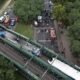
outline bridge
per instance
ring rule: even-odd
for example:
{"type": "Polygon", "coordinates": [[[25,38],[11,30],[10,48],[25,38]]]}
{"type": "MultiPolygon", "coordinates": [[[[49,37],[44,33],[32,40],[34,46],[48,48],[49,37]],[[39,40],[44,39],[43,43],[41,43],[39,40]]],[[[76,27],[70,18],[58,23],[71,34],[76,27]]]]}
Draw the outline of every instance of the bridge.
{"type": "Polygon", "coordinates": [[[77,66],[71,63],[68,62],[70,61],[65,60],[65,58],[49,49],[36,42],[35,42],[32,40],[14,31],[10,30],[6,28],[2,25],[0,25],[0,28],[4,29],[5,37],[0,37],[0,55],[2,55],[11,61],[21,70],[28,75],[29,75],[32,80],[80,80],[80,68],[77,66]],[[71,70],[72,71],[74,75],[70,74],[71,70]],[[68,69],[70,70],[65,70],[68,69]]]}

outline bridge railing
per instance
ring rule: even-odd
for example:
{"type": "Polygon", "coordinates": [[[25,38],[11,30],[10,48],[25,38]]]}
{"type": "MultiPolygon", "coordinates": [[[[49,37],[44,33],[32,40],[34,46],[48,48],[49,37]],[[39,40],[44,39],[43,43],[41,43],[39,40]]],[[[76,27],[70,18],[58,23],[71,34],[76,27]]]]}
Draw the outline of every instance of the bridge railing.
{"type": "Polygon", "coordinates": [[[11,58],[4,53],[0,52],[0,55],[4,56],[6,58],[16,65],[18,68],[19,66],[19,70],[20,69],[26,73],[28,75],[34,80],[42,80],[30,71],[29,70],[24,68],[24,65],[22,65],[11,58]]]}
{"type": "Polygon", "coordinates": [[[40,66],[43,67],[44,69],[48,69],[50,73],[52,73],[52,74],[57,74],[57,77],[62,77],[63,79],[65,79],[65,80],[72,80],[72,78],[69,77],[70,77],[64,74],[65,74],[58,70],[58,69],[50,65],[36,56],[35,56],[23,48],[20,47],[20,45],[17,44],[13,44],[12,42],[6,39],[4,39],[2,38],[2,41],[3,41],[10,46],[21,52],[21,53],[23,53],[24,55],[29,58],[32,58],[33,57],[33,61],[40,66]],[[33,56],[34,56],[34,57],[33,56]]]}
{"type": "Polygon", "coordinates": [[[56,57],[58,55],[60,56],[58,56],[57,60],[58,59],[63,62],[78,70],[80,71],[80,69],[77,67],[72,63],[63,57],[63,56],[59,55],[59,54],[58,52],[58,54],[44,46],[43,46],[40,44],[30,39],[29,38],[22,35],[16,32],[6,28],[4,27],[6,26],[0,25],[0,27],[2,27],[7,31],[15,35],[28,42],[38,47],[43,49],[45,51],[45,55],[48,57],[53,58],[51,57],[56,57]]]}

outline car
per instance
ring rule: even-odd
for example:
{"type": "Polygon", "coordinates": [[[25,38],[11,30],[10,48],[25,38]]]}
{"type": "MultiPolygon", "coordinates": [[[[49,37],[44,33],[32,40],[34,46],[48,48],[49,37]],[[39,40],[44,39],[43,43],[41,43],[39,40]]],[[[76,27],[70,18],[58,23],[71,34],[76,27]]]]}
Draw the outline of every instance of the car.
{"type": "Polygon", "coordinates": [[[0,18],[0,23],[3,23],[5,19],[4,15],[3,17],[2,15],[0,18]]]}
{"type": "Polygon", "coordinates": [[[40,56],[41,52],[41,49],[35,46],[32,46],[32,44],[28,43],[24,45],[24,48],[30,52],[34,55],[36,56],[40,56]]]}
{"type": "Polygon", "coordinates": [[[37,56],[40,56],[40,52],[41,53],[39,48],[33,48],[32,53],[33,54],[37,56]]]}

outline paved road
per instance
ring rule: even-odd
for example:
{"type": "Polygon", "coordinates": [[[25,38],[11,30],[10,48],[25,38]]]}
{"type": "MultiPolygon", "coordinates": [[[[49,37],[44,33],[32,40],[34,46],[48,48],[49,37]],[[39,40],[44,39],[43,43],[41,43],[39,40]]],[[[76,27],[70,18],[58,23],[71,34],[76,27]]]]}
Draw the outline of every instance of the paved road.
{"type": "Polygon", "coordinates": [[[43,26],[45,27],[37,27],[39,28],[34,27],[34,37],[35,35],[34,40],[35,40],[39,42],[49,48],[55,51],[56,52],[61,54],[65,56],[66,58],[67,59],[75,64],[76,64],[76,60],[75,59],[72,55],[70,49],[67,35],[65,33],[61,34],[57,23],[55,19],[54,21],[54,25],[53,25],[56,31],[57,39],[57,40],[54,44],[53,42],[53,46],[52,44],[49,36],[49,32],[45,30],[47,30],[51,27],[48,26],[48,27],[43,26]],[[58,50],[59,50],[59,51],[58,52],[58,50]],[[65,53],[62,53],[63,52],[65,53]]]}
{"type": "Polygon", "coordinates": [[[33,27],[34,32],[33,30],[34,34],[34,37],[32,38],[36,41],[37,41],[43,45],[49,48],[50,49],[54,50],[55,52],[59,52],[58,49],[56,40],[52,45],[50,38],[49,31],[50,28],[54,26],[51,22],[49,25],[45,24],[45,26],[44,24],[42,28],[42,26],[40,27],[34,27],[33,25],[34,29],[33,27]],[[46,28],[46,26],[47,26],[47,27],[46,28]]]}
{"type": "MultiPolygon", "coordinates": [[[[22,48],[24,48],[24,50],[26,50],[28,52],[32,54],[32,51],[34,47],[35,49],[39,49],[39,47],[36,47],[35,45],[32,44],[31,43],[27,42],[24,40],[23,39],[19,39],[19,41],[16,40],[18,37],[6,31],[6,35],[5,36],[6,36],[6,39],[8,39],[9,41],[12,42],[13,44],[16,44],[20,46],[21,44],[22,48]]],[[[42,53],[40,53],[40,56],[39,57],[40,57],[40,59],[41,59],[48,63],[49,58],[47,56],[45,56],[46,55],[46,53],[44,53],[45,55],[43,55],[42,53]]],[[[41,51],[40,51],[41,52],[41,51]]]]}

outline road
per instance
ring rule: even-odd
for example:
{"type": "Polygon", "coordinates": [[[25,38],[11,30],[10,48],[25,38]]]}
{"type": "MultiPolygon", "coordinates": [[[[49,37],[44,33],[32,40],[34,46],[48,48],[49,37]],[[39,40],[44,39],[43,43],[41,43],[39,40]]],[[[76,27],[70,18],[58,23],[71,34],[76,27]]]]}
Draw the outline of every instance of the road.
{"type": "MultiPolygon", "coordinates": [[[[22,46],[23,49],[32,54],[32,52],[33,48],[38,49],[40,48],[38,47],[37,47],[34,45],[22,39],[19,39],[19,41],[16,41],[16,40],[18,37],[6,31],[6,35],[5,35],[7,40],[8,40],[14,44],[16,45],[16,44],[20,46],[22,46]]],[[[45,56],[46,54],[47,53],[43,53],[45,54],[44,56],[41,52],[40,54],[40,58],[45,61],[48,62],[49,58],[45,56]]]]}
{"type": "Polygon", "coordinates": [[[58,53],[59,51],[58,50],[58,46],[56,41],[53,43],[51,43],[51,41],[49,33],[49,29],[54,26],[52,23],[49,23],[48,25],[44,23],[44,26],[43,24],[39,27],[34,27],[33,25],[33,30],[34,36],[33,34],[33,39],[38,42],[52,50],[53,50],[58,53]],[[42,26],[43,26],[43,27],[42,28],[42,26]]]}

